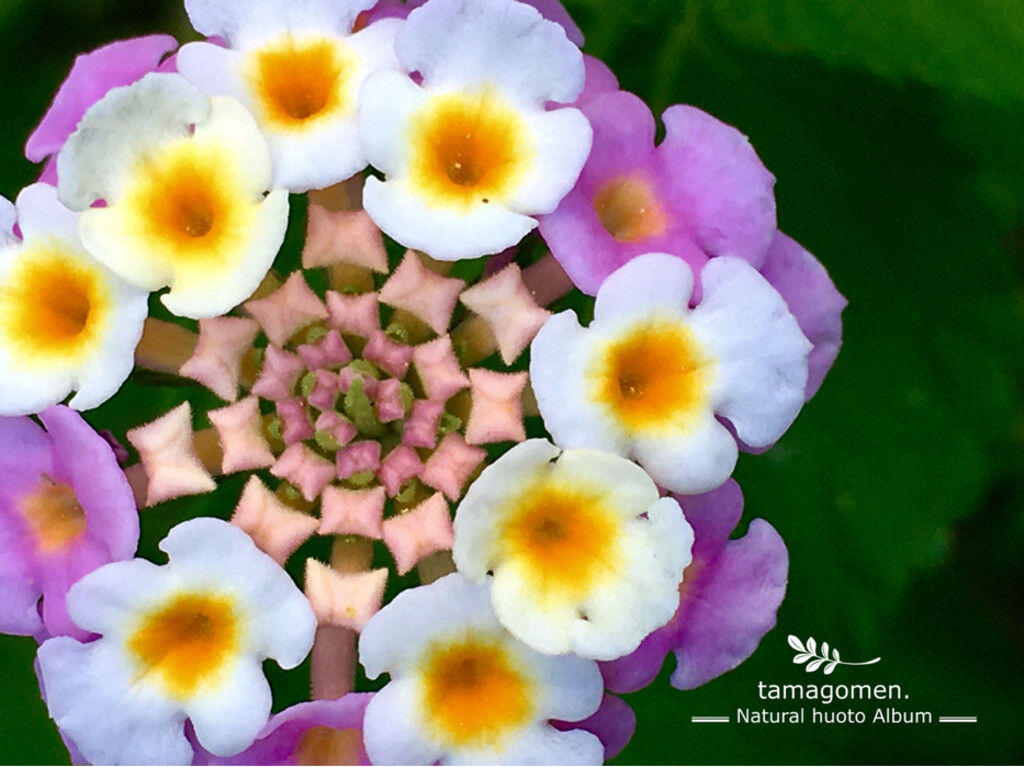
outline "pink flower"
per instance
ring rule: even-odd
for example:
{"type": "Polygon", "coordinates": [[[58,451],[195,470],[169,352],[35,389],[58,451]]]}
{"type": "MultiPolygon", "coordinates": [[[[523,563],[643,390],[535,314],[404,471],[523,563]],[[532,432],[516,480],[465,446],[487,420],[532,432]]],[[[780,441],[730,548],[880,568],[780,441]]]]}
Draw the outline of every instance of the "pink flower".
{"type": "Polygon", "coordinates": [[[69,618],[64,600],[68,589],[80,578],[107,563],[133,557],[138,543],[139,522],[132,491],[108,442],[94,431],[75,411],[63,406],[52,406],[41,414],[46,432],[28,417],[0,418],[0,548],[0,632],[23,635],[69,635],[82,640],[92,635],[78,628],[69,618]]]}

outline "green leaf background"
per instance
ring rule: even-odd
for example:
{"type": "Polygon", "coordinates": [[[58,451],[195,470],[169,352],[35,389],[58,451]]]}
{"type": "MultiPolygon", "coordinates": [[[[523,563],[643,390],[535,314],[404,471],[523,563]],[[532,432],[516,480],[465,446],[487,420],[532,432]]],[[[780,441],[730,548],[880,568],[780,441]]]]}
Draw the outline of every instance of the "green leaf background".
{"type": "MultiPolygon", "coordinates": [[[[792,572],[778,624],[748,663],[697,690],[683,693],[668,686],[671,659],[654,686],[627,697],[638,713],[638,730],[620,763],[1017,763],[1024,754],[1019,682],[1024,676],[1024,444],[1021,371],[1024,358],[1024,6],[1010,0],[718,0],[690,1],[566,0],[587,36],[586,50],[607,60],[626,88],[646,98],[657,113],[673,103],[691,103],[742,129],[776,177],[780,227],[819,256],[851,303],[845,315],[845,346],[822,389],[777,447],[762,457],[744,456],[736,473],[747,499],[744,523],[761,516],[777,527],[789,546],[792,572]],[[829,682],[899,684],[910,698],[892,703],[897,709],[979,717],[973,725],[691,725],[691,715],[735,715],[737,708],[763,709],[756,685],[825,681],[793,664],[787,634],[827,641],[848,660],[883,659],[876,666],[838,668],[829,682]]],[[[5,124],[0,139],[0,193],[12,198],[37,172],[21,157],[24,142],[77,53],[116,38],[156,31],[192,36],[177,2],[57,1],[46,4],[7,2],[0,7],[0,60],[5,124]]],[[[0,761],[59,764],[67,758],[34,685],[32,639],[0,637],[0,761]]],[[[178,401],[164,388],[134,382],[110,405],[89,415],[91,422],[120,432],[178,401]]],[[[171,504],[144,513],[148,547],[190,507],[171,504]]],[[[302,697],[301,686],[273,675],[284,691],[279,706],[302,697]]],[[[219,494],[202,511],[224,517],[231,509],[219,494]]]]}

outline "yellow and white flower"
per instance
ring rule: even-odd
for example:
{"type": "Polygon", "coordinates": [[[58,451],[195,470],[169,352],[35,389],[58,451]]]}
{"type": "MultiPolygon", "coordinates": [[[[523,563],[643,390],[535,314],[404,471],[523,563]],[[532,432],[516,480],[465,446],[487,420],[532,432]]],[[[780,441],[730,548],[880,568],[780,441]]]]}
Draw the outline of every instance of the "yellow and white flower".
{"type": "Polygon", "coordinates": [[[696,494],[718,488],[731,474],[739,454],[736,439],[716,416],[726,418],[744,443],[759,448],[778,441],[802,408],[811,346],[781,296],[756,270],[740,258],[713,258],[701,272],[703,297],[694,309],[689,308],[694,282],[690,267],[681,259],[658,252],[637,257],[612,274],[599,289],[591,326],[582,329],[572,311],[552,316],[540,331],[531,346],[531,380],[545,424],[557,444],[567,448],[586,446],[613,452],[638,461],[658,484],[677,493],[696,494]]]}
{"type": "Polygon", "coordinates": [[[178,71],[209,95],[230,95],[251,110],[268,142],[273,160],[274,183],[295,192],[322,188],[341,181],[364,169],[367,163],[358,138],[357,110],[360,86],[369,74],[383,68],[397,68],[393,41],[403,22],[397,19],[382,19],[353,34],[352,29],[358,13],[373,7],[377,0],[335,0],[332,4],[310,0],[187,0],[185,6],[194,27],[204,35],[221,37],[228,48],[208,43],[186,44],[177,55],[178,71]]]}
{"type": "Polygon", "coordinates": [[[54,187],[39,183],[25,188],[17,198],[16,216],[23,240],[14,236],[15,207],[0,197],[0,404],[0,416],[33,414],[62,401],[71,391],[77,391],[69,406],[82,410],[96,407],[116,392],[134,368],[134,350],[139,340],[147,313],[148,293],[129,286],[87,253],[78,236],[78,216],[59,204],[54,187]]]}
{"type": "Polygon", "coordinates": [[[601,764],[605,750],[596,736],[582,730],[559,731],[550,725],[549,719],[576,722],[596,712],[603,696],[603,682],[596,662],[569,655],[544,656],[518,641],[500,625],[491,608],[488,585],[473,585],[454,572],[430,585],[404,591],[368,621],[359,639],[360,660],[371,679],[387,671],[392,680],[373,697],[366,711],[363,730],[367,753],[374,764],[601,764]]]}
{"type": "Polygon", "coordinates": [[[366,79],[360,98],[360,136],[369,162],[387,176],[385,182],[369,177],[364,190],[364,207],[381,229],[404,245],[443,260],[457,260],[500,251],[515,244],[538,224],[532,215],[552,212],[574,185],[591,148],[592,134],[588,120],[576,108],[545,110],[545,102],[571,103],[582,89],[584,78],[583,56],[559,25],[545,20],[535,8],[509,0],[432,0],[410,14],[395,43],[397,57],[407,71],[421,74],[422,84],[397,71],[381,71],[366,79]]]}
{"type": "Polygon", "coordinates": [[[453,555],[458,569],[467,579],[482,584],[493,573],[492,601],[498,619],[513,635],[540,652],[554,654],[572,652],[583,657],[610,660],[632,652],[650,632],[668,622],[678,607],[678,588],[691,557],[693,534],[675,499],[660,498],[657,486],[639,466],[617,455],[589,449],[561,450],[544,439],[533,439],[517,445],[481,474],[468,490],[456,513],[453,555]]]}
{"type": "Polygon", "coordinates": [[[283,569],[258,549],[246,533],[220,519],[198,518],[175,526],[160,545],[171,561],[162,568],[142,559],[110,563],[75,583],[66,596],[70,615],[81,628],[101,635],[100,639],[84,644],[66,636],[50,639],[40,647],[38,659],[50,715],[91,764],[191,764],[193,750],[184,732],[184,718],[190,719],[199,743],[216,756],[232,755],[249,747],[270,716],[271,692],[260,663],[269,656],[288,669],[305,659],[312,645],[316,623],[311,606],[283,569]]]}
{"type": "Polygon", "coordinates": [[[208,98],[182,77],[172,74],[150,74],[131,86],[115,89],[90,108],[58,156],[60,201],[80,213],[79,232],[88,251],[126,281],[148,291],[172,287],[161,300],[174,313],[196,319],[224,314],[250,296],[265,276],[282,242],[287,224],[288,194],[283,188],[271,189],[271,168],[268,147],[251,115],[235,100],[222,97],[208,98]]]}

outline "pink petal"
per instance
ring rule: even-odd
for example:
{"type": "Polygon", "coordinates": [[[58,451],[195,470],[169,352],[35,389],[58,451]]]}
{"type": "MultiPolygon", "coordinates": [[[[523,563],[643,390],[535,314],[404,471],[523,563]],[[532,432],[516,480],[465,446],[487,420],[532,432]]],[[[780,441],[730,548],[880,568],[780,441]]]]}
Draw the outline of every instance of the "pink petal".
{"type": "Polygon", "coordinates": [[[351,353],[338,331],[334,330],[313,344],[305,344],[298,347],[297,351],[310,370],[328,367],[336,367],[346,364],[352,360],[351,353]]]}
{"type": "Polygon", "coordinates": [[[427,268],[414,251],[407,251],[402,261],[380,291],[380,301],[389,305],[406,310],[420,318],[438,334],[446,332],[459,294],[465,287],[465,281],[443,277],[427,268]]]}
{"type": "Polygon", "coordinates": [[[444,403],[427,400],[416,400],[413,404],[411,414],[405,423],[402,436],[404,444],[415,447],[432,448],[437,444],[437,435],[440,418],[444,410],[444,403]]]}
{"type": "Polygon", "coordinates": [[[374,292],[357,295],[346,295],[332,291],[328,291],[326,296],[329,315],[328,322],[329,327],[339,330],[344,333],[359,335],[367,338],[380,328],[380,320],[378,294],[374,292]]]}
{"type": "Polygon", "coordinates": [[[402,418],[405,414],[405,410],[401,395],[401,382],[397,379],[388,379],[381,382],[375,396],[375,402],[378,418],[383,423],[388,423],[402,418]]]}
{"type": "Polygon", "coordinates": [[[485,281],[463,292],[461,296],[461,302],[484,319],[497,340],[502,360],[507,364],[512,364],[529,344],[550,315],[548,311],[538,306],[522,280],[520,268],[513,263],[485,281]]]}
{"type": "Polygon", "coordinates": [[[522,414],[522,393],[528,381],[528,372],[502,373],[480,369],[471,369],[469,373],[472,386],[473,399],[466,430],[466,441],[471,445],[510,440],[523,441],[526,437],[522,414]]]}
{"type": "Polygon", "coordinates": [[[363,358],[375,363],[391,375],[399,379],[404,378],[413,355],[414,351],[412,347],[393,341],[380,330],[372,332],[363,353],[363,358]]]}
{"type": "Polygon", "coordinates": [[[316,371],[314,387],[308,398],[309,404],[322,411],[329,411],[333,409],[340,389],[340,380],[338,375],[327,370],[321,370],[316,371]]]}
{"type": "Polygon", "coordinates": [[[381,444],[375,441],[364,440],[351,444],[339,451],[336,456],[337,476],[339,480],[345,480],[355,474],[367,471],[376,471],[380,465],[381,444]]]}
{"type": "Polygon", "coordinates": [[[274,463],[275,459],[264,437],[262,417],[259,408],[259,402],[256,397],[250,396],[232,405],[208,412],[208,417],[218,433],[223,454],[222,463],[222,470],[226,475],[235,472],[269,467],[274,463]]]}
{"type": "Polygon", "coordinates": [[[306,401],[300,398],[294,398],[276,402],[276,410],[282,422],[282,438],[286,445],[293,445],[314,437],[315,431],[308,413],[306,401]]]}
{"type": "Polygon", "coordinates": [[[251,348],[260,329],[258,324],[251,319],[232,317],[219,317],[199,320],[199,338],[191,358],[178,369],[181,375],[200,382],[226,401],[233,402],[237,399],[240,368],[243,357],[251,348]]]}
{"type": "Polygon", "coordinates": [[[251,391],[256,395],[263,398],[274,400],[282,400],[292,397],[295,385],[299,377],[306,369],[301,359],[295,355],[280,349],[275,346],[268,346],[265,351],[261,372],[251,391]]]}
{"type": "Polygon", "coordinates": [[[321,523],[319,529],[320,534],[358,535],[373,539],[382,539],[382,519],[386,496],[384,488],[380,486],[365,490],[353,490],[330,486],[324,490],[321,505],[321,523]]]}
{"type": "Polygon", "coordinates": [[[318,455],[302,444],[293,444],[287,448],[270,471],[273,475],[286,480],[299,489],[305,499],[310,502],[314,501],[323,489],[334,479],[335,471],[333,464],[318,455]]]}
{"type": "Polygon", "coordinates": [[[459,391],[469,386],[470,382],[463,371],[454,353],[450,336],[444,335],[428,343],[415,347],[413,353],[413,360],[429,399],[443,402],[459,391]]]}
{"type": "Polygon", "coordinates": [[[436,552],[451,549],[453,542],[453,529],[448,505],[441,493],[436,493],[417,507],[387,520],[383,524],[383,539],[395,560],[399,575],[403,575],[411,570],[420,560],[436,552]]]}
{"type": "Polygon", "coordinates": [[[314,517],[287,506],[256,477],[252,476],[247,483],[230,522],[248,533],[259,548],[283,566],[292,553],[317,530],[319,523],[314,517]]]}
{"type": "Polygon", "coordinates": [[[182,496],[210,492],[216,489],[216,483],[196,456],[193,440],[191,405],[185,402],[149,424],[127,431],[127,438],[137,450],[148,477],[146,506],[151,506],[166,500],[182,496]]]}
{"type": "Polygon", "coordinates": [[[307,238],[302,253],[302,266],[306,269],[326,266],[337,263],[347,263],[362,266],[377,272],[384,273],[388,272],[387,255],[381,232],[365,211],[330,211],[318,204],[310,204],[308,210],[307,238]]]}
{"type": "Polygon", "coordinates": [[[323,303],[309,287],[301,270],[293,273],[283,285],[267,297],[246,302],[243,307],[262,325],[270,341],[278,346],[284,346],[295,333],[318,320],[326,320],[329,314],[323,303]]]}
{"type": "Polygon", "coordinates": [[[429,486],[441,491],[448,498],[454,502],[460,498],[464,486],[477,467],[485,460],[487,454],[484,449],[469,445],[458,433],[449,433],[444,438],[437,449],[427,461],[419,479],[429,486]]]}
{"type": "Polygon", "coordinates": [[[399,445],[384,458],[378,471],[378,477],[391,497],[396,496],[403,485],[421,472],[424,466],[414,449],[406,445],[399,445]]]}
{"type": "Polygon", "coordinates": [[[325,431],[341,446],[348,444],[358,433],[356,428],[348,419],[336,412],[328,410],[323,412],[318,416],[314,426],[317,431],[325,431]]]}

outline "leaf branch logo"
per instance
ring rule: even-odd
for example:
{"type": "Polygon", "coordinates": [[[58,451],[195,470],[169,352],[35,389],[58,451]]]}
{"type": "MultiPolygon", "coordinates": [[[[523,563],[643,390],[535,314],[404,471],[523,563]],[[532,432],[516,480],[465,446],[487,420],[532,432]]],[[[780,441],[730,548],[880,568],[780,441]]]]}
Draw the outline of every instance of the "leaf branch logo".
{"type": "Polygon", "coordinates": [[[820,649],[820,653],[814,638],[808,638],[806,645],[794,635],[789,635],[787,640],[789,645],[797,652],[793,659],[794,664],[807,664],[804,671],[811,673],[824,666],[824,675],[831,675],[838,665],[846,665],[857,666],[870,665],[881,661],[880,657],[864,662],[853,662],[841,661],[838,649],[833,647],[830,651],[828,642],[823,642],[820,649]]]}

